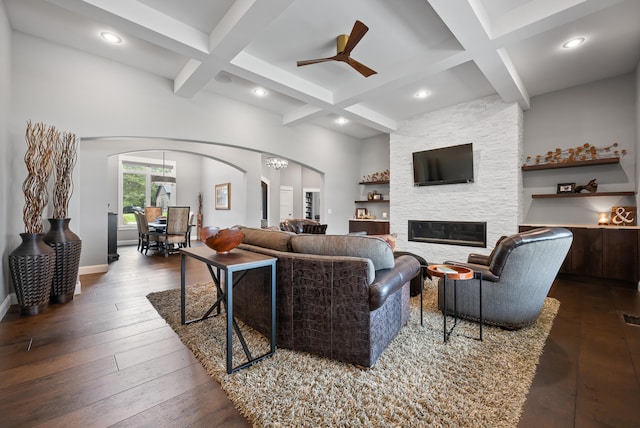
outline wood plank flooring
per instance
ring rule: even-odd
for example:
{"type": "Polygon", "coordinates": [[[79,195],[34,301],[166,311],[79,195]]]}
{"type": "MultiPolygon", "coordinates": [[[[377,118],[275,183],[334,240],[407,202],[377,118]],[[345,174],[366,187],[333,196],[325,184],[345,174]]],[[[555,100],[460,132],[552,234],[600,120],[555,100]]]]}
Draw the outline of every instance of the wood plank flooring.
{"type": "MultiPolygon", "coordinates": [[[[148,426],[247,427],[247,423],[219,387],[156,312],[145,297],[150,292],[179,287],[180,256],[144,256],[131,247],[119,248],[120,259],[110,264],[109,273],[81,276],[83,293],[67,304],[50,306],[46,312],[33,317],[21,317],[14,306],[0,323],[0,427],[54,426],[127,427],[148,426]]],[[[521,418],[520,427],[640,427],[640,327],[625,324],[622,313],[640,316],[640,295],[639,291],[558,279],[549,294],[561,300],[561,308],[549,338],[521,418]]],[[[204,265],[187,260],[190,282],[210,279],[204,265]]]]}

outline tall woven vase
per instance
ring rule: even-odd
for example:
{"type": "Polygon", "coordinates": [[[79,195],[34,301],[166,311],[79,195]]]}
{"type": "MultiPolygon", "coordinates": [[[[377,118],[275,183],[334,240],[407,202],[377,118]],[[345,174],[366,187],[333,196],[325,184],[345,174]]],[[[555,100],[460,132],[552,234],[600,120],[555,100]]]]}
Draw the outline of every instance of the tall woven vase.
{"type": "Polygon", "coordinates": [[[43,242],[43,233],[21,233],[22,244],[9,254],[9,266],[20,309],[21,315],[34,315],[40,313],[48,307],[52,280],[55,266],[56,254],[54,250],[43,242]]]}
{"type": "Polygon", "coordinates": [[[55,251],[56,257],[55,267],[51,285],[51,290],[50,299],[51,303],[64,303],[73,299],[78,275],[82,242],[80,238],[69,229],[70,218],[59,219],[55,218],[49,218],[50,228],[44,237],[44,242],[48,245],[55,251]]]}

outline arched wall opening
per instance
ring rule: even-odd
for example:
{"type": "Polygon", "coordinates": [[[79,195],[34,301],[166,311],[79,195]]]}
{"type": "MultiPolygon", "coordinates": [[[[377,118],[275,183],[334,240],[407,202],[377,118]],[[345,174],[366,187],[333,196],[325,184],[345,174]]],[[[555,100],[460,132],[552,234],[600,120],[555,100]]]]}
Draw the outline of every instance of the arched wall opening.
{"type": "MultiPolygon", "coordinates": [[[[198,207],[198,194],[203,193],[203,226],[212,225],[227,227],[237,224],[260,228],[262,213],[262,183],[266,177],[269,183],[269,225],[279,224],[279,189],[282,182],[292,183],[299,188],[296,215],[303,216],[302,188],[309,185],[309,177],[313,177],[314,188],[319,181],[322,195],[324,184],[324,174],[308,166],[292,162],[289,168],[278,171],[265,167],[265,154],[249,148],[239,148],[213,142],[178,140],[158,138],[128,137],[108,138],[82,138],[79,149],[79,161],[74,176],[75,189],[69,207],[75,229],[81,237],[92,237],[83,241],[83,251],[81,257],[81,273],[107,271],[107,213],[118,209],[118,155],[157,156],[165,152],[168,159],[177,159],[177,205],[189,205],[196,212],[198,207]],[[213,198],[215,184],[231,182],[231,202],[229,210],[215,210],[213,198]]],[[[135,231],[121,228],[118,232],[118,241],[123,244],[135,243],[135,231]]]]}

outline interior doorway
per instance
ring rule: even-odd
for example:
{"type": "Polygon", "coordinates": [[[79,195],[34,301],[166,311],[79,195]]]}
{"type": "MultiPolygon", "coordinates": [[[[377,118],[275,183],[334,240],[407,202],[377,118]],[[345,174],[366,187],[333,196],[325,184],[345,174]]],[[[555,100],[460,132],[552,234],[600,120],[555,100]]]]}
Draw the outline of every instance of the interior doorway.
{"type": "Polygon", "coordinates": [[[293,218],[293,187],[285,186],[280,186],[280,221],[283,221],[284,219],[293,218]]]}

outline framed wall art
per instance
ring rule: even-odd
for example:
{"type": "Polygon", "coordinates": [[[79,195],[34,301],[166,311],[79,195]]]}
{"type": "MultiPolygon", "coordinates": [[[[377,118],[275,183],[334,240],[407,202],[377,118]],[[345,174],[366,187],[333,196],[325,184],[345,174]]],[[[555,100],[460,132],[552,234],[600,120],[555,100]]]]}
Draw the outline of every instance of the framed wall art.
{"type": "Polygon", "coordinates": [[[570,193],[575,193],[575,189],[576,183],[560,183],[558,184],[557,185],[557,194],[570,193]]]}
{"type": "Polygon", "coordinates": [[[365,208],[356,208],[356,219],[361,219],[366,217],[367,213],[367,209],[365,208]]]}
{"type": "Polygon", "coordinates": [[[230,183],[219,184],[215,185],[215,210],[230,210],[230,183]]]}

